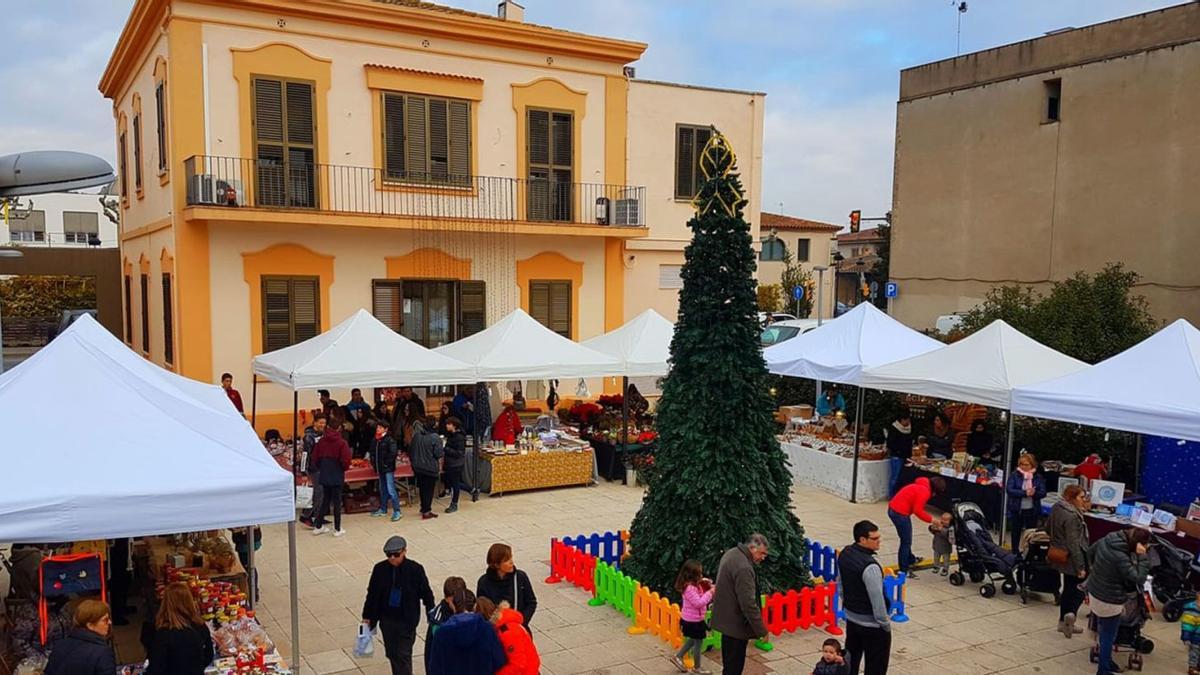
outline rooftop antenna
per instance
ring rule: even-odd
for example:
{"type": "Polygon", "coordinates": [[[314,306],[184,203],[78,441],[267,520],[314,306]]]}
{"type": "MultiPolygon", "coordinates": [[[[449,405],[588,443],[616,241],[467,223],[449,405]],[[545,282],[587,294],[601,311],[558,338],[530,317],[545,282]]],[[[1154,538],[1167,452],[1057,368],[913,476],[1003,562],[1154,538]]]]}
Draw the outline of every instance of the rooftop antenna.
{"type": "Polygon", "coordinates": [[[961,55],[961,28],[962,16],[968,11],[968,3],[964,0],[960,1],[956,0],[951,4],[957,8],[957,22],[956,45],[956,56],[961,55]]]}

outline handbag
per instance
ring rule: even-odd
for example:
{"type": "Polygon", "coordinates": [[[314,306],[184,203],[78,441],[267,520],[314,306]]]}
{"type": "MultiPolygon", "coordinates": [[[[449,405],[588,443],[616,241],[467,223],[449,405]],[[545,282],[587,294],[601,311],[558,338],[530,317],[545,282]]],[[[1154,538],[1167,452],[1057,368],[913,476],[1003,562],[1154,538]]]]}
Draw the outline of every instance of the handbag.
{"type": "Polygon", "coordinates": [[[1070,560],[1070,555],[1068,550],[1064,547],[1055,545],[1051,545],[1048,550],[1046,559],[1048,563],[1054,566],[1066,566],[1070,560]]]}

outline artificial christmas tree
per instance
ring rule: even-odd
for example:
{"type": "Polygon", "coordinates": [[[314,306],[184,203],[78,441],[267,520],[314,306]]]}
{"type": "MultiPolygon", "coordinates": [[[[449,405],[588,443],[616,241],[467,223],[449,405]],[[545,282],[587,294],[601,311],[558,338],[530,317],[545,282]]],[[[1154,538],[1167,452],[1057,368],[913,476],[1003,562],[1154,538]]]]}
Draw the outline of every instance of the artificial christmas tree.
{"type": "Polygon", "coordinates": [[[708,576],[715,578],[720,555],[755,531],[769,539],[769,555],[759,570],[760,592],[796,588],[810,583],[803,529],[791,510],[790,489],[792,478],[775,434],[765,363],[762,357],[756,311],[755,254],[749,226],[742,214],[745,203],[734,154],[726,138],[715,129],[699,160],[704,181],[693,203],[697,212],[689,224],[694,236],[685,251],[678,317],[671,347],[671,367],[657,411],[658,447],[655,457],[657,471],[631,528],[631,557],[622,565],[626,572],[654,590],[674,596],[673,580],[685,559],[700,560],[708,576]]]}

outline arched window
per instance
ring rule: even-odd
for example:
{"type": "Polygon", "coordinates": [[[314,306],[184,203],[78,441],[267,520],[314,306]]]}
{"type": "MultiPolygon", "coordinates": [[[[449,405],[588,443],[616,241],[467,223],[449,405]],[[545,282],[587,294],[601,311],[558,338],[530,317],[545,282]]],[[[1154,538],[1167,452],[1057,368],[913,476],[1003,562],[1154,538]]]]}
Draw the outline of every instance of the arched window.
{"type": "Polygon", "coordinates": [[[762,249],[760,255],[760,261],[783,261],[786,251],[786,245],[783,240],[776,238],[769,238],[762,241],[762,249]]]}

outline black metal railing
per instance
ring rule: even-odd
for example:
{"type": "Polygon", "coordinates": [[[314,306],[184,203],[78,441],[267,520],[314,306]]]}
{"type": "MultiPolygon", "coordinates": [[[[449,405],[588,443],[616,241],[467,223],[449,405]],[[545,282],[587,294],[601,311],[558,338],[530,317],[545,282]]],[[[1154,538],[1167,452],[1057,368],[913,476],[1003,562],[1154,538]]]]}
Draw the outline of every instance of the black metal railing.
{"type": "Polygon", "coordinates": [[[393,174],[375,168],[196,155],[185,160],[188,205],[239,208],[281,209],[437,219],[559,223],[645,227],[645,187],[450,174],[439,172],[393,174]]]}

